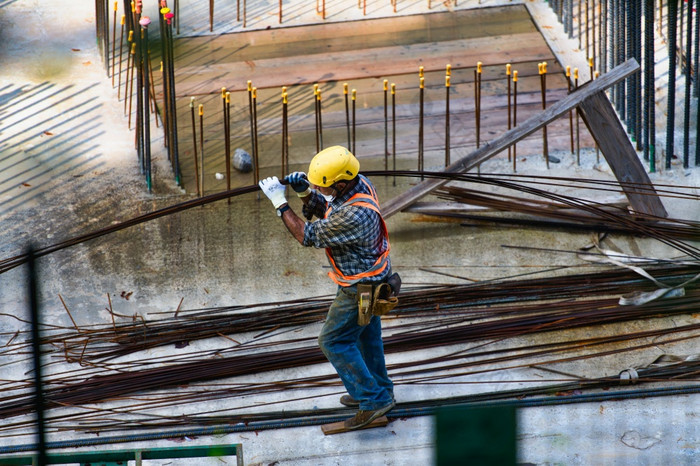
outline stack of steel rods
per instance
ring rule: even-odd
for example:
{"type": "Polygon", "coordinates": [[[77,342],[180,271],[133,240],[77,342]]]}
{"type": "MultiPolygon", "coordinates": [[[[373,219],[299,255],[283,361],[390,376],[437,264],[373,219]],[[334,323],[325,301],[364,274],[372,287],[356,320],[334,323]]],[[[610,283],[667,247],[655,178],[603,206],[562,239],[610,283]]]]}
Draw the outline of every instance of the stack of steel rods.
{"type": "MultiPolygon", "coordinates": [[[[447,324],[439,325],[432,321],[428,328],[389,335],[385,339],[385,350],[387,354],[477,342],[486,339],[503,339],[543,332],[627,321],[694,312],[700,302],[700,292],[688,291],[685,297],[657,301],[638,306],[619,306],[615,298],[603,298],[526,306],[521,316],[478,321],[467,320],[461,324],[449,318],[447,324]]],[[[92,403],[140,391],[155,390],[184,384],[252,374],[325,362],[325,358],[315,345],[292,349],[251,353],[240,356],[193,360],[189,362],[139,370],[124,370],[106,375],[94,375],[77,383],[74,375],[69,375],[62,380],[48,378],[46,394],[48,406],[56,406],[92,403]]],[[[7,417],[26,413],[33,408],[31,396],[17,396],[13,400],[0,404],[0,416],[7,417]]],[[[517,304],[503,304],[517,308],[517,304]]]]}
{"type": "MultiPolygon", "coordinates": [[[[593,212],[583,212],[558,202],[541,201],[515,196],[509,196],[502,193],[491,193],[452,186],[437,189],[435,194],[443,200],[484,207],[495,210],[528,214],[526,217],[499,217],[455,211],[449,212],[428,208],[422,208],[416,211],[426,215],[443,216],[453,218],[462,218],[474,221],[480,220],[493,223],[498,223],[546,226],[557,228],[567,227],[577,229],[633,234],[637,232],[633,222],[621,226],[620,222],[602,218],[593,212]]],[[[685,220],[665,219],[654,226],[657,230],[672,238],[679,239],[694,240],[700,236],[700,223],[685,220]]],[[[614,215],[631,217],[626,203],[604,204],[595,203],[596,210],[601,209],[614,215]]]]}
{"type": "MultiPolygon", "coordinates": [[[[682,337],[673,337],[673,341],[697,337],[698,324],[686,326],[582,340],[553,342],[529,347],[497,349],[477,352],[462,352],[451,355],[389,366],[392,377],[399,377],[399,384],[423,384],[458,376],[524,367],[537,367],[563,361],[604,356],[615,352],[632,351],[670,341],[659,341],[658,337],[682,332],[689,334],[682,337]],[[544,355],[580,351],[586,348],[585,356],[572,356],[544,361],[531,359],[544,355]],[[622,344],[621,348],[593,353],[589,351],[593,347],[616,342],[622,344]],[[430,375],[450,369],[464,369],[471,368],[468,372],[430,375]],[[647,340],[656,339],[651,343],[628,344],[635,340],[647,340]],[[508,367],[502,365],[508,361],[515,361],[516,365],[508,367]],[[445,365],[445,361],[454,361],[449,367],[445,365]],[[413,368],[402,372],[401,368],[413,368]],[[482,356],[496,356],[487,359],[482,356]],[[441,366],[434,365],[441,362],[441,366]]],[[[98,431],[138,427],[153,428],[177,425],[207,425],[215,423],[248,422],[252,420],[273,419],[329,414],[338,410],[317,410],[253,413],[206,416],[199,410],[196,415],[183,415],[173,416],[149,414],[152,410],[175,405],[182,407],[183,403],[197,403],[202,401],[253,395],[258,399],[264,393],[302,388],[326,387],[337,383],[333,374],[305,378],[264,383],[250,383],[216,388],[198,389],[186,393],[182,390],[148,399],[144,398],[137,399],[130,406],[113,409],[91,409],[86,413],[56,415],[50,418],[52,424],[63,429],[98,431]],[[80,424],[70,425],[64,424],[76,421],[80,424]]],[[[500,391],[466,396],[473,401],[489,401],[578,389],[607,388],[621,384],[619,376],[592,379],[580,379],[561,385],[543,385],[547,380],[529,381],[537,384],[525,389],[500,391]]],[[[637,376],[633,383],[696,379],[700,361],[690,359],[662,366],[636,370],[637,376]]],[[[466,400],[464,395],[448,399],[434,399],[400,403],[400,407],[435,406],[450,404],[450,400],[466,400]]],[[[7,424],[2,430],[15,429],[24,423],[20,421],[13,424],[7,424]]],[[[261,403],[257,402],[251,407],[259,408],[261,403]]],[[[487,380],[479,383],[492,383],[487,380]]]]}
{"type": "MultiPolygon", "coordinates": [[[[116,325],[108,324],[86,328],[45,331],[44,344],[70,361],[85,363],[100,361],[155,347],[234,333],[253,332],[268,332],[276,329],[294,327],[322,321],[330,304],[330,299],[314,299],[245,306],[225,307],[189,312],[181,311],[179,316],[147,322],[132,321],[116,325]]],[[[600,272],[533,279],[493,281],[463,285],[432,286],[403,292],[399,307],[394,311],[397,317],[417,317],[442,315],[462,319],[467,315],[474,319],[492,316],[499,312],[494,306],[510,303],[540,300],[574,299],[588,296],[591,286],[595,286],[597,295],[620,295],[636,291],[647,291],[655,289],[655,285],[629,270],[612,270],[600,272]]],[[[693,265],[676,265],[672,260],[665,264],[651,266],[647,270],[661,281],[673,286],[691,278],[699,269],[693,265]]],[[[10,351],[17,353],[17,346],[10,351]]]]}

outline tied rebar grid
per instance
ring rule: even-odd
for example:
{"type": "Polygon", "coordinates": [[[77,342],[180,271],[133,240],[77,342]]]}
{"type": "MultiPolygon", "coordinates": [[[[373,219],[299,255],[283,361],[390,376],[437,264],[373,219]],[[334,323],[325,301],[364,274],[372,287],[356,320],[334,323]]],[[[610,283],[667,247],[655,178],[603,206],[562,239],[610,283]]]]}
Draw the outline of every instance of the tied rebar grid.
{"type": "MultiPolygon", "coordinates": [[[[676,99],[676,84],[678,76],[683,75],[685,80],[685,98],[681,106],[684,119],[683,132],[683,167],[689,168],[691,139],[700,131],[700,122],[695,129],[690,127],[692,102],[690,97],[698,98],[698,74],[699,26],[696,2],[680,3],[674,1],[634,0],[605,0],[599,1],[561,0],[549,4],[569,37],[577,40],[581,49],[593,51],[590,56],[603,72],[613,68],[632,56],[643,65],[642,76],[636,75],[612,88],[609,94],[637,149],[644,151],[644,159],[649,162],[649,172],[656,172],[656,133],[655,96],[656,82],[654,48],[656,43],[665,43],[669,60],[665,128],[658,128],[666,133],[666,143],[664,165],[669,170],[675,155],[675,116],[678,106],[676,99]]],[[[700,148],[696,142],[695,165],[700,165],[700,148]]]]}

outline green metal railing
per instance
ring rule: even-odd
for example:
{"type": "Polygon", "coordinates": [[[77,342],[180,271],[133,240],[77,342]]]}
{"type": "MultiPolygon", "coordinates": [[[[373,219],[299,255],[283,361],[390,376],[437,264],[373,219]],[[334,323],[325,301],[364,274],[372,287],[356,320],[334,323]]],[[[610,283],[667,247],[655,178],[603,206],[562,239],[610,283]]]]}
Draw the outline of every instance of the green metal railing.
{"type": "MultiPolygon", "coordinates": [[[[133,460],[136,466],[141,466],[143,460],[156,460],[163,459],[235,456],[239,466],[243,465],[242,444],[232,444],[230,445],[196,446],[188,447],[159,448],[145,449],[129,449],[48,454],[46,458],[46,464],[65,464],[78,463],[82,465],[101,466],[123,465],[133,460]]],[[[32,465],[37,464],[37,455],[25,455],[23,456],[14,456],[0,457],[0,464],[9,466],[16,465],[32,465]]]]}

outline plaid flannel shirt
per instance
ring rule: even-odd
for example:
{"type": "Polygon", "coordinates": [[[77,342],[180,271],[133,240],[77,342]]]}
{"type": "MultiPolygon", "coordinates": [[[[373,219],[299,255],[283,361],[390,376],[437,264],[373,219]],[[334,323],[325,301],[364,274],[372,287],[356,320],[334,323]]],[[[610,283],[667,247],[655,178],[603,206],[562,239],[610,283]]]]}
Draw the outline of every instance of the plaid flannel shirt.
{"type": "MultiPolygon", "coordinates": [[[[354,275],[369,270],[381,255],[388,248],[388,240],[381,235],[380,218],[378,213],[368,208],[359,206],[343,206],[344,202],[357,193],[370,194],[368,187],[363,182],[358,182],[349,192],[331,202],[332,211],[327,218],[323,218],[327,209],[327,204],[324,198],[316,191],[312,191],[310,200],[303,207],[302,212],[306,219],[311,220],[315,215],[319,220],[305,224],[303,245],[319,248],[330,248],[331,254],[337,266],[344,275],[354,275]]],[[[361,281],[367,283],[374,283],[383,281],[391,272],[391,262],[381,274],[361,281]]],[[[369,183],[368,179],[361,175],[357,175],[369,183]]]]}

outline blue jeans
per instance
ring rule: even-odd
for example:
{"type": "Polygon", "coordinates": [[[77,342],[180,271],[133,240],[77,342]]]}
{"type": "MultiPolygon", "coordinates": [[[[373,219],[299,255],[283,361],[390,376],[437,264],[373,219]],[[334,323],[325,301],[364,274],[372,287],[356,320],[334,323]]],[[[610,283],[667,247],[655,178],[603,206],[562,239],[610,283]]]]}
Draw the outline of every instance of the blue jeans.
{"type": "Polygon", "coordinates": [[[337,372],[350,396],[359,401],[361,410],[375,410],[390,404],[393,399],[393,384],[389,378],[386,370],[383,345],[381,334],[381,318],[374,315],[367,326],[358,326],[358,305],[356,299],[356,286],[350,287],[339,287],[336,297],[331,305],[324,325],[318,339],[320,347],[337,372]]]}

